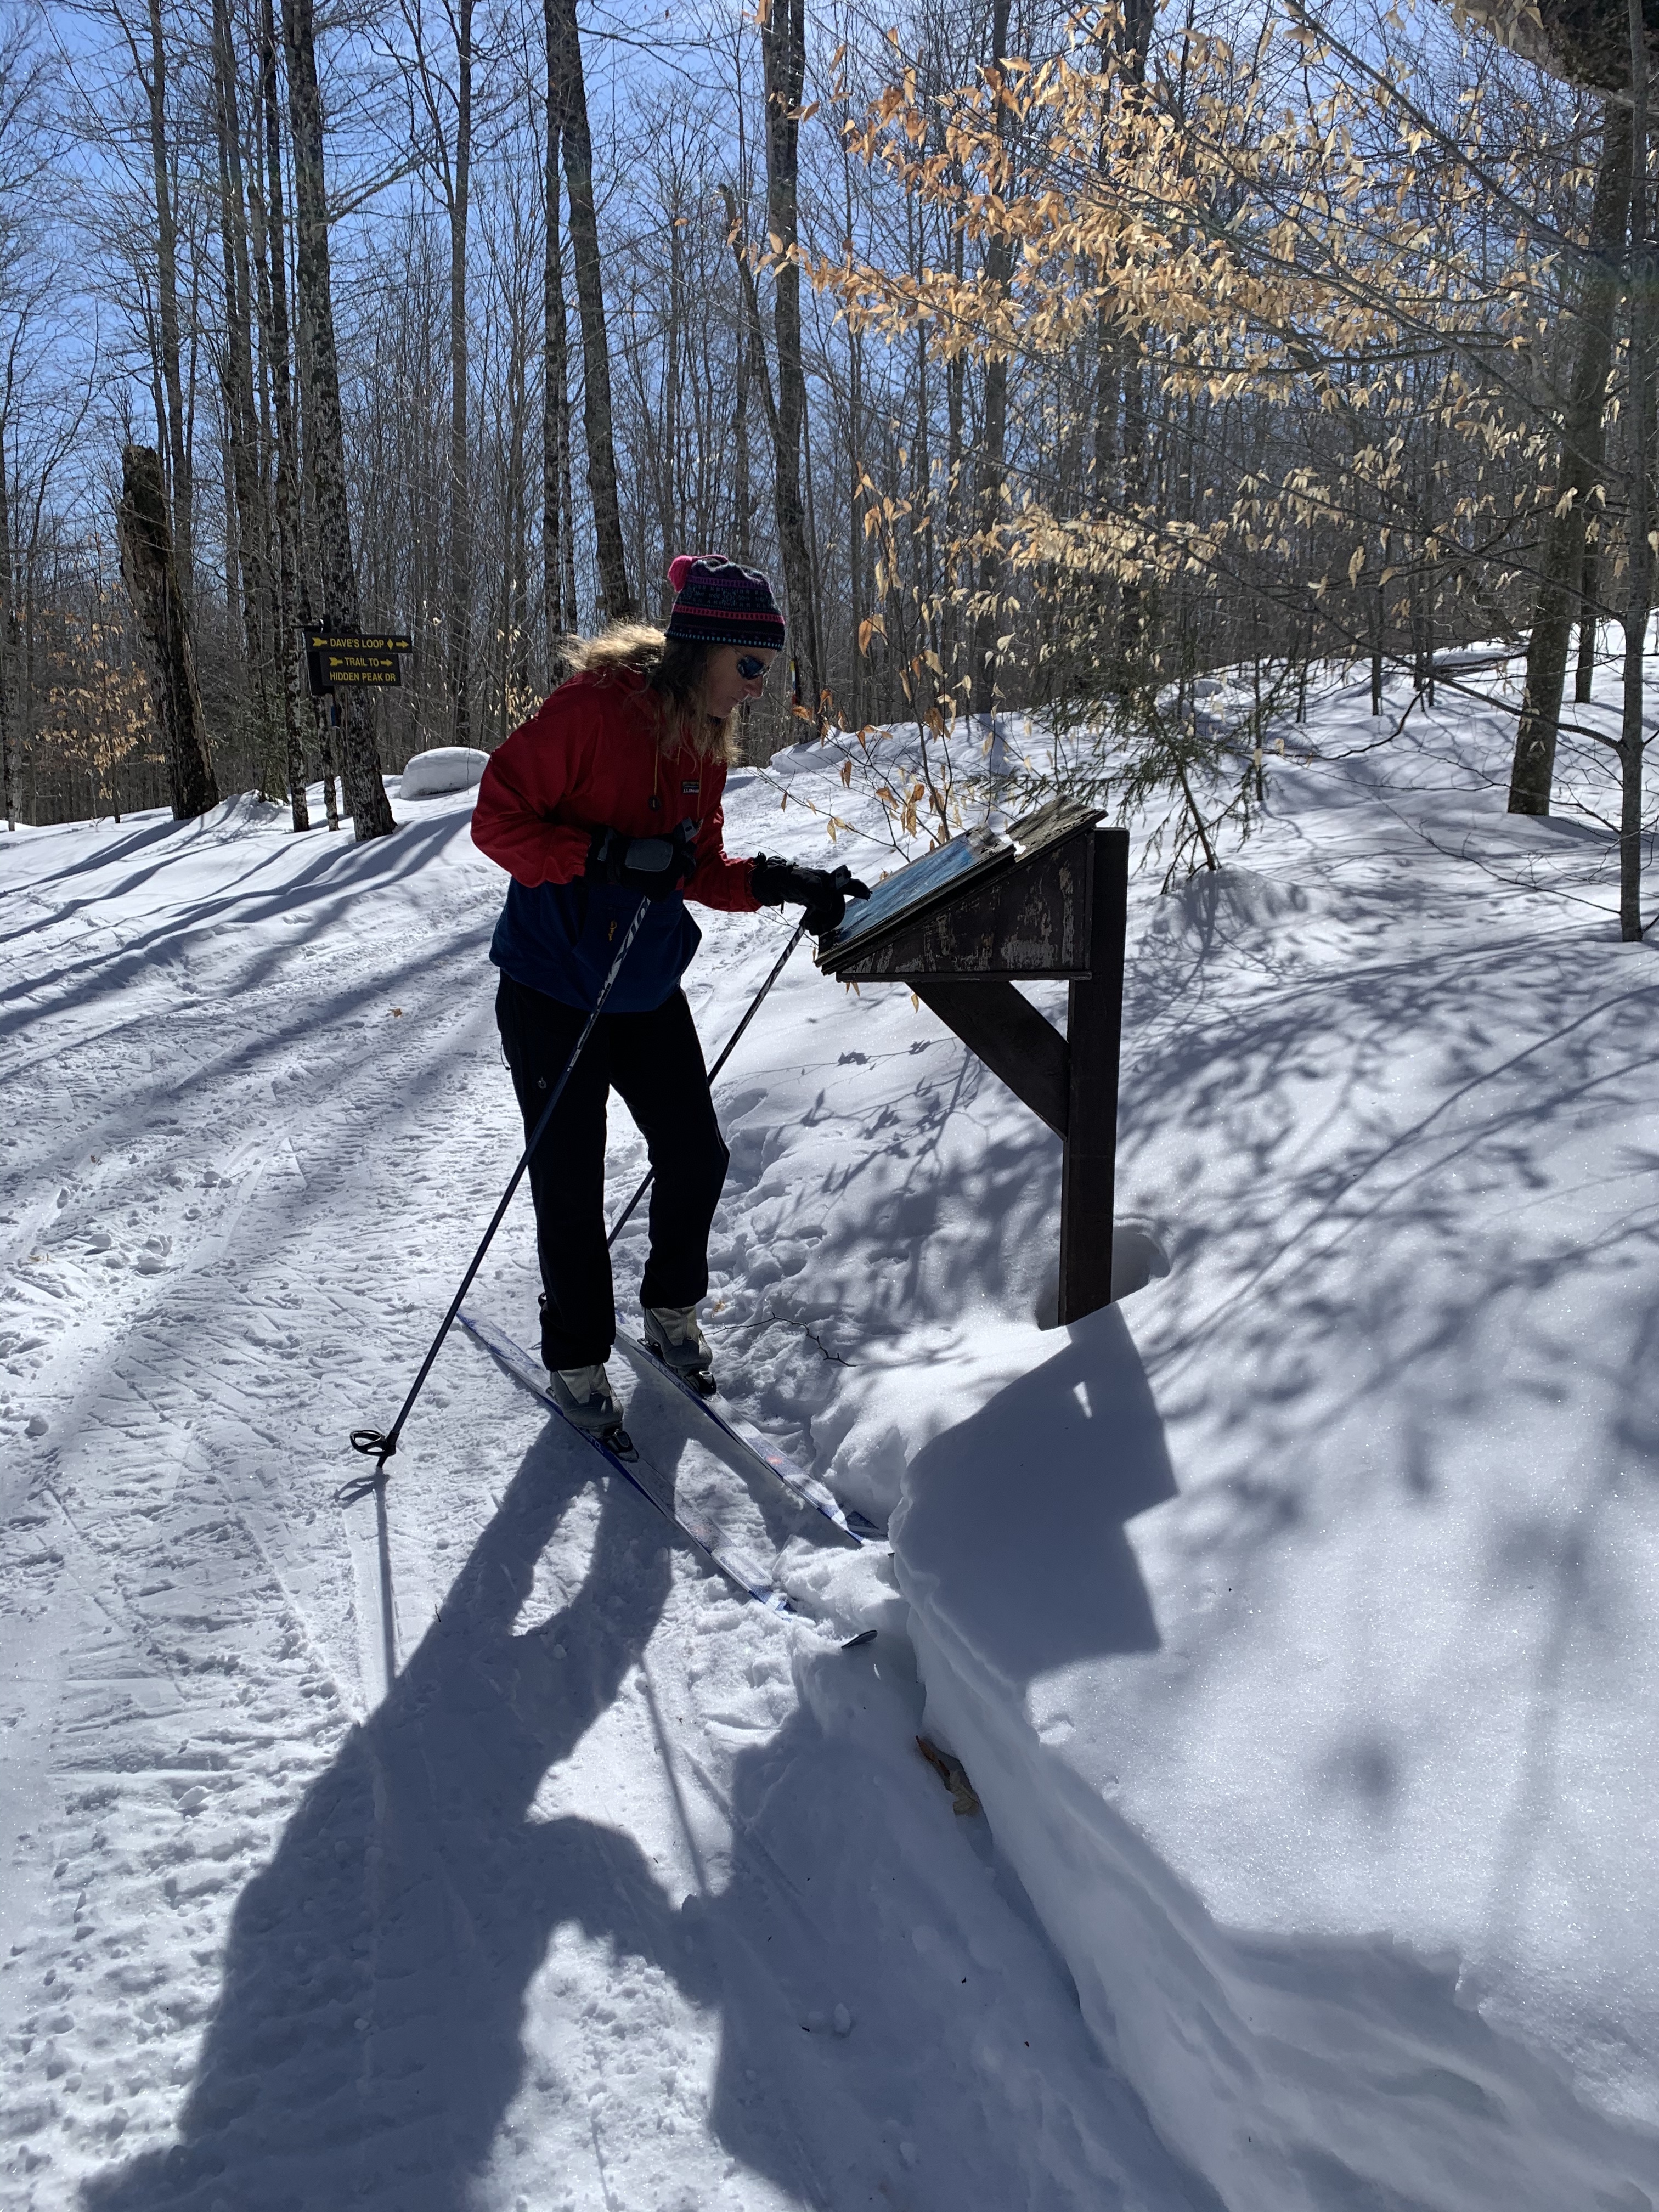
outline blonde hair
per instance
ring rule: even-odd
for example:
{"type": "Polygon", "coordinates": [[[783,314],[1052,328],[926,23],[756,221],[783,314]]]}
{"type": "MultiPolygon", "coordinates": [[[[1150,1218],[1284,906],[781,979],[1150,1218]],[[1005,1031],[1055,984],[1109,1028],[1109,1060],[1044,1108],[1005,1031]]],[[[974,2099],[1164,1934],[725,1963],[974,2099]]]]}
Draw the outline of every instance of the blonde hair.
{"type": "Polygon", "coordinates": [[[700,757],[732,764],[738,756],[732,715],[717,722],[702,708],[702,696],[711,647],[702,643],[669,639],[662,630],[647,623],[624,621],[612,623],[594,637],[566,640],[565,653],[572,673],[605,677],[629,670],[643,674],[658,714],[659,744],[665,749],[678,742],[687,742],[700,757]]]}

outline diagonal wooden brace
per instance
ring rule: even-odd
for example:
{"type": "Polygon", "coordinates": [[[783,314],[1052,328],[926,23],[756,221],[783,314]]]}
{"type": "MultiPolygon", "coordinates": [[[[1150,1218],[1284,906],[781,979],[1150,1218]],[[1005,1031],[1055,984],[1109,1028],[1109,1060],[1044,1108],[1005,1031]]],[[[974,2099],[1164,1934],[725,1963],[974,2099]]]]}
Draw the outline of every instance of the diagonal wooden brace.
{"type": "Polygon", "coordinates": [[[963,983],[914,975],[909,981],[917,995],[1056,1135],[1066,1138],[1070,1112],[1069,1054],[1066,1040],[1010,981],[997,978],[963,983]]]}

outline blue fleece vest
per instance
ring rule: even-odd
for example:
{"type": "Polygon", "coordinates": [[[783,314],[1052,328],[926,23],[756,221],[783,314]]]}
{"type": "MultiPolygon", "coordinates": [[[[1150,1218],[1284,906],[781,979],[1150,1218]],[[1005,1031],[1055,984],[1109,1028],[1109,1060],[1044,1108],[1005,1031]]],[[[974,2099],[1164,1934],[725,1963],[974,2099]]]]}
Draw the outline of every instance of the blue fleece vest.
{"type": "MultiPolygon", "coordinates": [[[[639,901],[639,894],[625,887],[578,880],[569,884],[527,886],[512,880],[491,943],[489,959],[516,981],[570,1006],[592,1012],[639,901]]],[[[607,1013],[653,1011],[672,994],[702,938],[679,894],[647,904],[646,914],[605,1006],[607,1013]]]]}

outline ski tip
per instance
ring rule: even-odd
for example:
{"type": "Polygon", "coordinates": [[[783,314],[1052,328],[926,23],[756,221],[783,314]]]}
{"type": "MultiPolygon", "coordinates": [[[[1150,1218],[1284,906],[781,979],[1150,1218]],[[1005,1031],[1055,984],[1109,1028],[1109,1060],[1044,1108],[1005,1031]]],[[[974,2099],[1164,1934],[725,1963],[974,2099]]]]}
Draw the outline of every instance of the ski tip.
{"type": "Polygon", "coordinates": [[[876,1638],[878,1631],[872,1627],[861,1630],[850,1638],[842,1642],[840,1648],[843,1652],[849,1652],[867,1645],[876,1638]]]}

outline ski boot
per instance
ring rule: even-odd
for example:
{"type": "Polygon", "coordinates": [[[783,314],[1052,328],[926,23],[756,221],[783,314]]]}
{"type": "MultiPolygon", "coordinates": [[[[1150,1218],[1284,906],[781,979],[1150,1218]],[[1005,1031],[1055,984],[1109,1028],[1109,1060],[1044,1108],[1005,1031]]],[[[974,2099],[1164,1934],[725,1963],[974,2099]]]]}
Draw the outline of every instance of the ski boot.
{"type": "Polygon", "coordinates": [[[606,1443],[622,1436],[623,1409],[611,1388],[603,1363],[571,1369],[550,1370],[550,1389],[561,1409],[574,1425],[606,1443]]]}
{"type": "Polygon", "coordinates": [[[712,1352],[697,1322],[696,1302],[684,1307],[643,1307],[644,1337],[647,1349],[677,1376],[688,1382],[704,1396],[713,1395],[718,1387],[712,1374],[712,1352]]]}

